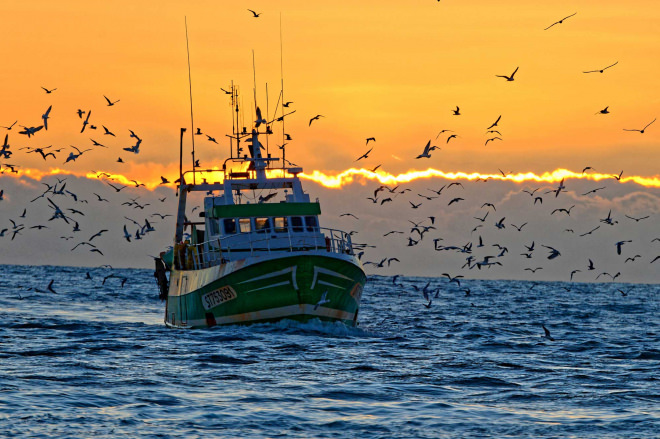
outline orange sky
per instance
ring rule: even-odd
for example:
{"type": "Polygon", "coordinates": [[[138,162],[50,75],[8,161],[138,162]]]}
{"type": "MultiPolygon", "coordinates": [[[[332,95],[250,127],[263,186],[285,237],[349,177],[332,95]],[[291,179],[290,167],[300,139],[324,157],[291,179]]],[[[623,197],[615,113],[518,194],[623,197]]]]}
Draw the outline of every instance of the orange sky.
{"type": "MultiPolygon", "coordinates": [[[[283,26],[285,97],[298,112],[289,118],[285,129],[295,137],[288,147],[289,157],[309,170],[341,171],[354,165],[354,159],[366,150],[363,139],[374,135],[376,148],[364,165],[396,173],[431,167],[448,171],[493,173],[500,167],[516,172],[544,172],[563,167],[579,171],[586,165],[604,171],[649,176],[658,174],[660,123],[642,135],[622,128],[640,128],[657,116],[658,88],[655,77],[660,68],[660,9],[655,2],[551,2],[539,4],[520,1],[488,2],[426,1],[333,2],[329,3],[297,1],[233,3],[199,2],[181,7],[180,2],[115,2],[99,7],[83,1],[3,3],[4,60],[0,123],[38,124],[46,107],[53,103],[52,131],[29,142],[14,137],[13,144],[35,146],[40,140],[49,144],[87,146],[89,136],[79,134],[78,108],[93,110],[92,123],[105,125],[121,136],[111,140],[95,132],[98,141],[106,141],[114,151],[95,151],[69,167],[83,171],[100,168],[127,171],[147,179],[144,165],[158,164],[157,173],[176,168],[178,127],[190,125],[183,16],[188,16],[196,124],[219,140],[229,129],[229,106],[219,87],[227,88],[232,79],[241,87],[246,110],[252,110],[252,48],[255,52],[259,106],[266,107],[265,85],[268,81],[271,113],[280,87],[280,14],[283,26]],[[122,169],[113,163],[121,147],[129,146],[128,127],[145,139],[141,153],[122,169]],[[433,143],[443,148],[423,163],[413,159],[440,129],[452,129],[460,136],[447,144],[445,134],[433,143]],[[485,146],[486,128],[500,115],[501,140],[485,146]],[[574,11],[579,14],[544,32],[543,28],[574,11]],[[620,63],[602,74],[581,72],[615,63],[620,63]],[[115,107],[104,107],[103,94],[122,101],[115,107]],[[514,83],[494,76],[509,74],[519,66],[514,83]],[[308,127],[309,118],[319,113],[327,117],[308,127]],[[455,105],[461,106],[461,117],[450,114],[455,105]],[[593,114],[609,105],[611,115],[593,114]],[[59,88],[48,96],[39,87],[59,88]],[[253,19],[247,7],[263,14],[253,19]]],[[[226,156],[226,149],[197,138],[198,156],[205,162],[226,156]]],[[[31,156],[24,166],[44,167],[43,159],[31,156]]]]}

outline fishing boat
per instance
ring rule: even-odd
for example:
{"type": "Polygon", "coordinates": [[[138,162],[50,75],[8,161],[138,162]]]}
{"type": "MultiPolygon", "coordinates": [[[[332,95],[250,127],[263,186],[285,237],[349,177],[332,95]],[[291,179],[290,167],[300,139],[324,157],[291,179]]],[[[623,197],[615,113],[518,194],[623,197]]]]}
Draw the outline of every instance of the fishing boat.
{"type": "Polygon", "coordinates": [[[353,247],[350,234],[340,230],[322,227],[319,217],[321,210],[320,203],[303,190],[301,179],[302,168],[285,161],[282,147],[282,159],[261,154],[265,149],[259,137],[273,134],[272,123],[263,119],[257,106],[256,119],[251,130],[239,126],[238,94],[232,84],[233,133],[229,136],[230,155],[220,168],[201,170],[194,166],[191,171],[183,172],[181,162],[174,245],[157,259],[155,276],[159,285],[161,297],[166,302],[164,322],[167,326],[178,328],[203,328],[218,325],[263,323],[289,319],[303,322],[315,319],[355,326],[366,275],[353,247]],[[194,219],[187,218],[197,209],[189,209],[186,202],[196,196],[204,202],[194,219]],[[210,183],[207,178],[215,175],[222,181],[210,183]],[[249,154],[243,152],[244,143],[248,146],[249,154]]]}

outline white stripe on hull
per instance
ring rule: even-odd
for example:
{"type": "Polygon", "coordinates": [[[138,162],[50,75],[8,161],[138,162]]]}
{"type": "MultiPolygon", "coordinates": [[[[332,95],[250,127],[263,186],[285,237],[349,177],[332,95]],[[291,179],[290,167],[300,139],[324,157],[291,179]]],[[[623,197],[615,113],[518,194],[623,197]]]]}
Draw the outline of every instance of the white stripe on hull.
{"type": "MultiPolygon", "coordinates": [[[[362,268],[360,261],[354,256],[339,254],[320,250],[318,251],[292,252],[286,254],[286,256],[278,255],[250,257],[203,269],[181,271],[172,269],[170,276],[170,281],[169,296],[172,297],[182,296],[193,291],[197,290],[214,281],[241,269],[252,265],[276,259],[280,259],[284,257],[307,256],[322,256],[330,258],[342,260],[352,263],[361,268],[362,268]],[[181,279],[186,276],[186,284],[182,285],[181,279]]],[[[337,272],[315,267],[313,288],[318,273],[327,274],[350,280],[351,279],[337,272]]],[[[292,273],[292,280],[294,289],[298,289],[295,268],[292,273]]]]}

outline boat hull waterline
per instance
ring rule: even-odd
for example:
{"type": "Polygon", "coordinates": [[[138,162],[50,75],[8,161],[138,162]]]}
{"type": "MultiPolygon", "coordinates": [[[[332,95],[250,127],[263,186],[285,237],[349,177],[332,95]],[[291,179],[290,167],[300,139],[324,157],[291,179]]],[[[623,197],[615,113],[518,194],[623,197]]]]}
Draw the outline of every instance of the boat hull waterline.
{"type": "Polygon", "coordinates": [[[219,325],[264,323],[288,319],[304,322],[313,319],[342,322],[349,326],[355,326],[363,287],[366,281],[366,276],[356,256],[318,251],[301,251],[275,257],[254,256],[202,269],[192,270],[180,270],[172,269],[166,307],[165,322],[167,326],[181,328],[201,328],[219,325]]]}

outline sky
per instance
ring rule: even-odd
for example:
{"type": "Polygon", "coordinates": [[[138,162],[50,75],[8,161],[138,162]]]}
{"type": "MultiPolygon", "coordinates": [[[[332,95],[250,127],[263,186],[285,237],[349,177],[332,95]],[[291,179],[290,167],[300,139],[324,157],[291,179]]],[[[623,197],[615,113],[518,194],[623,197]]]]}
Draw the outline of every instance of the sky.
{"type": "Polygon", "coordinates": [[[175,213],[173,185],[159,185],[160,177],[177,178],[179,129],[186,126],[186,161],[194,138],[197,157],[204,167],[219,166],[229,153],[226,135],[231,132],[231,106],[221,88],[238,87],[248,128],[255,102],[270,118],[281,114],[280,100],[291,101],[291,112],[268,139],[268,151],[277,155],[285,132],[292,136],[286,147],[287,159],[304,168],[305,189],[322,203],[321,225],[354,231],[353,241],[368,244],[362,262],[396,258],[388,268],[365,264],[368,273],[440,276],[444,273],[477,278],[567,280],[585,281],[607,281],[618,272],[617,282],[659,282],[660,239],[660,121],[639,131],[658,116],[660,94],[656,78],[660,65],[660,8],[656,2],[518,1],[361,1],[310,2],[293,0],[236,2],[119,1],[101,5],[78,1],[2,2],[0,12],[4,33],[0,112],[0,127],[19,121],[11,130],[0,128],[0,142],[7,133],[12,157],[1,160],[0,230],[6,229],[0,263],[137,266],[151,266],[150,258],[172,243],[173,218],[154,215],[175,213]],[[77,209],[80,233],[58,220],[48,221],[53,212],[45,197],[30,202],[47,187],[66,177],[66,187],[81,200],[65,194],[50,198],[63,209],[77,209]],[[433,238],[440,247],[462,247],[472,241],[475,259],[491,256],[503,265],[463,269],[468,253],[434,248],[433,238]],[[138,242],[124,242],[122,229],[149,219],[157,230],[138,242]],[[28,138],[18,130],[42,124],[41,115],[52,105],[48,127],[28,138]],[[411,222],[424,221],[430,228],[418,245],[408,246],[409,238],[418,239],[411,222]],[[402,194],[377,193],[377,204],[367,200],[381,184],[410,190],[402,194]],[[185,26],[189,38],[194,125],[191,121],[185,26]],[[109,230],[92,241],[103,254],[89,252],[91,245],[70,249],[102,229],[109,230]],[[28,149],[51,146],[62,151],[46,159],[28,149]],[[146,185],[116,191],[107,183],[129,183],[130,178],[146,185]],[[135,144],[131,129],[143,140],[138,155],[122,150],[135,144]],[[93,113],[84,134],[77,110],[93,113]],[[90,150],[64,164],[73,146],[90,150]],[[428,158],[416,159],[428,142],[437,147],[428,158]],[[558,196],[543,193],[557,188],[562,177],[566,187],[558,196]],[[561,256],[549,260],[545,245],[560,250],[561,256]],[[13,221],[26,226],[12,241],[13,221]],[[531,259],[522,255],[533,240],[536,246],[531,259]],[[115,181],[96,177],[96,172],[111,173],[115,181]],[[538,187],[543,203],[528,194],[538,187]],[[16,174],[7,171],[6,164],[18,165],[16,174]],[[611,212],[615,225],[601,222],[611,212]],[[194,137],[192,125],[205,134],[194,137]],[[108,107],[104,95],[118,103],[108,107]],[[620,256],[614,244],[624,242],[620,256]],[[103,135],[103,125],[116,135],[103,135]],[[597,268],[588,271],[589,258],[597,268]],[[502,218],[505,229],[494,226],[502,218]],[[372,148],[366,159],[355,161],[372,148]]]}

